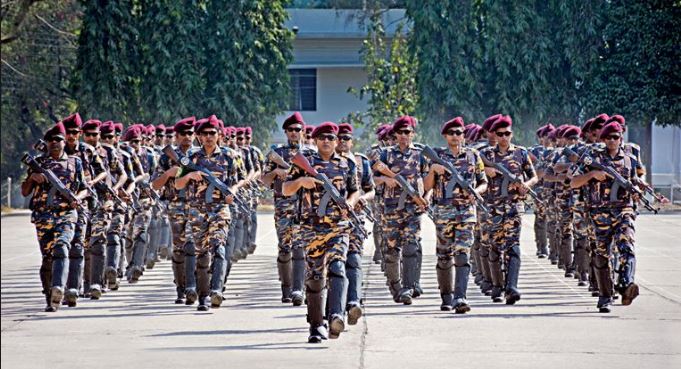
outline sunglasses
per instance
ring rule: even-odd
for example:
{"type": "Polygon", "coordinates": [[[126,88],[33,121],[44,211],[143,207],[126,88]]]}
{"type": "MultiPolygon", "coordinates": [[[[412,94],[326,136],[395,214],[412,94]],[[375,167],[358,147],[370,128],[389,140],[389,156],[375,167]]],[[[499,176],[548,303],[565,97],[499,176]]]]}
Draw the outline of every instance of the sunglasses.
{"type": "Polygon", "coordinates": [[[610,135],[605,138],[605,140],[618,140],[622,137],[618,135],[610,135]]]}
{"type": "Polygon", "coordinates": [[[510,137],[512,135],[512,131],[498,132],[498,131],[494,134],[498,137],[510,137]]]}
{"type": "Polygon", "coordinates": [[[345,136],[338,136],[338,139],[342,141],[349,141],[353,139],[353,137],[351,136],[347,136],[343,135],[345,136]]]}
{"type": "Polygon", "coordinates": [[[76,135],[80,133],[80,130],[68,130],[67,129],[66,134],[72,135],[76,135]]]}
{"type": "Polygon", "coordinates": [[[251,138],[251,136],[245,136],[246,141],[247,140],[250,140],[251,138]]]}
{"type": "Polygon", "coordinates": [[[102,135],[102,139],[111,139],[115,137],[114,135],[102,135]]]}
{"type": "Polygon", "coordinates": [[[412,133],[414,131],[408,130],[399,130],[395,132],[395,134],[400,135],[408,135],[412,133]]]}
{"type": "Polygon", "coordinates": [[[179,136],[190,136],[194,134],[194,132],[192,131],[182,131],[175,133],[179,136]]]}
{"type": "Polygon", "coordinates": [[[60,137],[52,137],[46,140],[49,142],[60,142],[64,141],[64,139],[60,137]]]}
{"type": "Polygon", "coordinates": [[[166,138],[172,138],[175,136],[171,134],[168,135],[165,135],[166,138]]]}
{"type": "Polygon", "coordinates": [[[143,141],[139,140],[130,140],[130,143],[135,144],[139,144],[143,141]]]}
{"type": "Polygon", "coordinates": [[[166,137],[162,134],[160,135],[156,135],[157,138],[161,138],[166,137]]]}
{"type": "Polygon", "coordinates": [[[244,137],[242,136],[240,137],[235,138],[238,140],[236,141],[243,141],[244,139],[244,137]]]}
{"type": "Polygon", "coordinates": [[[320,135],[318,138],[318,140],[325,141],[336,141],[337,137],[336,135],[330,134],[323,134],[325,135],[320,135]]]}
{"type": "Polygon", "coordinates": [[[99,132],[86,132],[85,131],[84,136],[89,137],[95,137],[99,135],[99,132]]]}
{"type": "Polygon", "coordinates": [[[216,131],[203,131],[199,133],[204,136],[215,136],[219,133],[216,131]]]}
{"type": "Polygon", "coordinates": [[[286,131],[289,132],[301,132],[302,130],[302,128],[287,128],[286,131]]]}
{"type": "Polygon", "coordinates": [[[311,139],[311,135],[306,135],[306,139],[309,139],[307,140],[311,139]]]}
{"type": "Polygon", "coordinates": [[[450,136],[457,135],[455,136],[460,136],[464,134],[464,131],[460,130],[450,130],[446,131],[445,135],[450,136]]]}

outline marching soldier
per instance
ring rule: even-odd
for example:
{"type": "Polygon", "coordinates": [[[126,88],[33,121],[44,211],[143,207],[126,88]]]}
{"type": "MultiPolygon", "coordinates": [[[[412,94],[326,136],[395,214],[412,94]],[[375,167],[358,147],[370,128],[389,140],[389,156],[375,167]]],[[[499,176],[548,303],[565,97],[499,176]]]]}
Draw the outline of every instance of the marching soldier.
{"type": "MultiPolygon", "coordinates": [[[[592,261],[595,271],[599,295],[597,306],[601,313],[610,313],[613,300],[613,285],[611,260],[613,256],[612,246],[615,245],[619,253],[619,276],[616,288],[622,296],[622,304],[628,306],[638,295],[639,289],[634,280],[634,274],[636,261],[634,253],[634,223],[635,217],[634,202],[638,200],[630,191],[619,187],[614,179],[601,170],[589,170],[582,174],[574,176],[571,181],[571,187],[576,188],[586,186],[590,216],[593,221],[596,238],[596,246],[592,261]]],[[[614,121],[605,125],[600,131],[599,138],[605,142],[605,148],[600,150],[592,150],[593,157],[591,160],[613,169],[623,177],[634,184],[638,183],[637,169],[639,165],[635,157],[626,153],[622,147],[623,129],[618,122],[614,121]]]]}
{"type": "Polygon", "coordinates": [[[427,171],[427,163],[421,156],[421,148],[412,143],[415,134],[416,120],[410,116],[402,116],[393,123],[392,130],[396,136],[396,144],[381,151],[380,160],[373,165],[374,170],[382,175],[375,176],[376,185],[385,185],[385,191],[383,197],[386,245],[386,249],[384,255],[387,284],[395,301],[408,305],[412,303],[412,298],[418,297],[422,292],[418,278],[420,269],[419,256],[422,252],[420,233],[421,225],[421,215],[426,211],[427,205],[422,197],[423,191],[423,184],[422,179],[427,171]],[[416,199],[412,196],[405,196],[407,189],[399,186],[397,180],[382,174],[386,169],[404,178],[418,192],[416,199]]]}
{"type": "Polygon", "coordinates": [[[247,250],[249,254],[253,254],[257,246],[256,244],[257,224],[257,211],[259,196],[255,193],[259,192],[260,183],[260,179],[263,171],[265,159],[260,149],[254,145],[252,145],[252,127],[245,127],[244,145],[249,151],[251,155],[251,161],[255,169],[250,185],[254,193],[251,205],[250,220],[249,227],[247,230],[248,237],[246,238],[247,250]]]}
{"type": "MultiPolygon", "coordinates": [[[[196,251],[197,268],[196,272],[199,301],[198,311],[205,311],[209,310],[208,301],[212,307],[219,307],[223,300],[223,287],[226,269],[226,246],[229,227],[232,217],[229,206],[234,200],[234,188],[229,195],[220,190],[212,183],[205,178],[208,174],[202,171],[191,171],[183,170],[178,173],[175,182],[175,189],[180,190],[187,188],[187,193],[190,197],[189,204],[191,210],[189,214],[192,234],[196,251]],[[211,256],[212,260],[211,276],[209,281],[208,269],[211,265],[211,256]]],[[[221,128],[217,118],[213,114],[208,120],[201,123],[198,127],[197,132],[201,137],[202,146],[191,153],[189,159],[194,165],[204,168],[213,173],[215,177],[227,186],[234,186],[238,180],[234,159],[218,143],[218,132],[221,128]]]]}
{"type": "MultiPolygon", "coordinates": [[[[305,255],[301,244],[296,242],[296,225],[298,216],[296,207],[300,194],[296,192],[286,197],[282,191],[282,186],[288,175],[288,169],[284,168],[267,158],[263,178],[263,182],[271,185],[274,192],[275,218],[275,224],[278,240],[278,253],[277,264],[282,293],[281,303],[291,303],[295,306],[301,306],[304,300],[303,291],[303,279],[305,271],[305,255]]],[[[301,151],[302,140],[305,124],[300,113],[296,112],[284,121],[282,127],[285,132],[288,143],[272,148],[286,163],[290,163],[291,158],[301,151]]]]}
{"type": "MultiPolygon", "coordinates": [[[[163,198],[168,202],[167,215],[170,221],[173,247],[172,254],[172,269],[177,295],[175,303],[191,305],[198,299],[195,274],[196,270],[196,257],[192,241],[186,231],[188,220],[188,206],[186,189],[180,190],[175,190],[175,179],[179,170],[179,163],[172,162],[168,155],[163,153],[160,158],[152,184],[155,190],[163,189],[163,198]]],[[[193,124],[196,118],[190,117],[178,121],[173,128],[177,141],[177,146],[172,148],[179,158],[190,156],[194,135],[193,124]]]]}
{"type": "MultiPolygon", "coordinates": [[[[306,170],[295,165],[282,188],[282,195],[291,196],[302,190],[301,209],[301,239],[305,241],[305,259],[307,266],[305,276],[308,318],[310,326],[310,335],[307,342],[318,343],[326,338],[326,329],[324,325],[324,295],[328,277],[328,297],[327,302],[329,327],[328,338],[337,338],[344,329],[344,321],[343,317],[347,292],[347,283],[345,266],[348,249],[350,227],[345,210],[336,201],[324,201],[324,198],[330,195],[317,179],[306,175],[306,170]]],[[[317,145],[317,152],[309,152],[308,164],[312,169],[326,176],[351,209],[356,205],[359,197],[356,168],[354,162],[336,153],[338,126],[330,122],[326,122],[319,125],[311,134],[317,145]]]]}
{"type": "Polygon", "coordinates": [[[433,199],[437,237],[437,264],[436,269],[439,288],[442,299],[441,310],[448,311],[454,309],[459,315],[470,310],[466,297],[466,293],[470,270],[469,256],[474,240],[474,229],[476,221],[475,195],[468,192],[470,188],[479,195],[487,189],[487,180],[484,173],[484,167],[478,151],[472,148],[464,147],[464,121],[460,116],[442,124],[441,132],[449,147],[435,150],[438,157],[452,167],[471,187],[465,188],[455,182],[452,177],[455,173],[448,172],[446,167],[437,163],[431,163],[430,169],[424,180],[425,191],[433,190],[433,199]],[[454,285],[452,287],[452,267],[456,267],[454,285]]]}
{"type": "MultiPolygon", "coordinates": [[[[543,201],[544,200],[543,185],[543,159],[550,144],[547,138],[547,131],[553,128],[553,125],[549,123],[539,128],[536,132],[538,144],[528,149],[536,170],[538,179],[537,187],[537,193],[543,201]]],[[[546,208],[538,202],[534,202],[534,228],[536,248],[536,254],[539,259],[548,258],[548,245],[546,215],[546,208]]]]}
{"type": "MultiPolygon", "coordinates": [[[[361,291],[363,275],[361,265],[365,238],[364,233],[359,230],[354,228],[350,231],[349,242],[349,247],[345,266],[348,280],[348,286],[346,310],[348,314],[348,325],[355,325],[362,315],[361,302],[361,291]]],[[[369,159],[364,154],[353,153],[353,129],[350,124],[344,123],[338,125],[338,143],[336,148],[336,152],[354,162],[357,169],[358,180],[357,178],[358,187],[361,189],[361,194],[358,199],[358,206],[365,209],[374,198],[375,193],[374,189],[373,176],[369,159]]],[[[362,222],[364,217],[361,216],[362,222]]]]}
{"type": "Polygon", "coordinates": [[[489,191],[491,196],[489,217],[491,218],[489,263],[493,286],[491,297],[496,302],[501,302],[501,294],[503,287],[503,276],[501,272],[501,263],[505,263],[506,269],[505,294],[506,304],[511,305],[520,300],[521,295],[517,287],[520,268],[520,247],[521,215],[524,211],[523,202],[525,195],[538,180],[528,153],[526,149],[512,144],[512,119],[508,116],[502,116],[492,124],[489,131],[497,137],[497,145],[486,149],[481,153],[485,166],[485,172],[489,179],[489,191]],[[516,181],[512,181],[499,170],[505,170],[515,177],[516,181]]]}
{"type": "Polygon", "coordinates": [[[55,312],[61,304],[69,270],[69,251],[74,235],[81,200],[86,194],[82,162],[77,156],[67,156],[64,150],[65,144],[65,128],[61,122],[47,131],[44,136],[47,146],[47,152],[35,159],[36,167],[29,167],[27,178],[21,185],[22,196],[31,196],[30,207],[32,211],[31,222],[35,225],[43,262],[40,268],[40,277],[47,304],[45,312],[55,312]],[[50,176],[40,172],[48,169],[54,176],[55,182],[50,181],[50,176]]]}

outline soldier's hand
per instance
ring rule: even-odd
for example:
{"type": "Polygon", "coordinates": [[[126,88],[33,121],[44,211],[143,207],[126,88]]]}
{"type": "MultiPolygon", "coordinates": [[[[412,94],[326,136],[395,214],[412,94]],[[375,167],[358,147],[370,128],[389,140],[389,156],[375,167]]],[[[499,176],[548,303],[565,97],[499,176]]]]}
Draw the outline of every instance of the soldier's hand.
{"type": "Polygon", "coordinates": [[[600,181],[604,181],[607,177],[607,174],[603,171],[593,171],[592,178],[600,182],[600,181]]]}
{"type": "Polygon", "coordinates": [[[179,166],[174,166],[170,168],[165,172],[165,175],[168,177],[174,177],[176,176],[179,169],[179,166]]]}
{"type": "Polygon", "coordinates": [[[431,165],[431,171],[439,175],[444,175],[446,171],[445,167],[439,164],[435,163],[431,165]]]}
{"type": "Polygon", "coordinates": [[[354,210],[356,211],[360,211],[365,208],[367,203],[366,200],[360,197],[359,197],[355,205],[354,206],[354,210]]]}
{"type": "Polygon", "coordinates": [[[32,182],[39,184],[45,183],[47,179],[46,178],[43,174],[39,173],[34,173],[29,177],[32,182]]]}
{"type": "Polygon", "coordinates": [[[488,177],[493,178],[497,175],[498,171],[494,168],[490,167],[485,167],[484,169],[485,173],[488,177]]]}
{"type": "Polygon", "coordinates": [[[274,170],[277,178],[284,179],[287,177],[288,173],[287,169],[279,168],[277,169],[274,170]]]}
{"type": "Polygon", "coordinates": [[[384,184],[389,190],[398,186],[398,182],[395,179],[387,177],[384,180],[384,184]]]}
{"type": "Polygon", "coordinates": [[[203,172],[197,171],[196,171],[189,173],[187,176],[192,180],[198,181],[202,180],[205,175],[203,172]]]}
{"type": "Polygon", "coordinates": [[[228,204],[233,204],[234,202],[234,197],[233,195],[229,195],[225,198],[225,202],[228,204]]]}
{"type": "Polygon", "coordinates": [[[318,180],[314,178],[310,177],[302,177],[298,179],[298,180],[301,186],[302,187],[306,189],[313,189],[315,188],[317,184],[321,184],[322,183],[318,180]]]}

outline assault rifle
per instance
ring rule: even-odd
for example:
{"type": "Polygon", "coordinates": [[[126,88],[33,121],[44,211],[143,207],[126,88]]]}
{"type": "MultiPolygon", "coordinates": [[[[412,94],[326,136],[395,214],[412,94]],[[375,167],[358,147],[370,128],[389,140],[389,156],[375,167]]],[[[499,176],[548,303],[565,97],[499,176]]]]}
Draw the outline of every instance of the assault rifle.
{"type": "MultiPolygon", "coordinates": [[[[485,166],[493,168],[499,172],[499,174],[503,176],[503,179],[501,187],[503,197],[509,197],[508,188],[510,184],[515,183],[524,183],[521,177],[513,174],[504,166],[500,163],[497,163],[490,161],[481,154],[481,157],[485,166]]],[[[543,205],[542,201],[534,190],[528,188],[527,193],[533,198],[536,203],[543,205]]]]}
{"type": "Polygon", "coordinates": [[[241,211],[248,212],[249,210],[240,198],[236,197],[227,185],[219,179],[213,175],[211,171],[204,167],[195,164],[186,156],[180,158],[171,145],[168,145],[161,150],[167,155],[169,159],[179,165],[184,169],[190,171],[198,171],[205,174],[204,179],[220,191],[224,196],[232,196],[237,207],[241,211]]]}
{"type": "Polygon", "coordinates": [[[58,192],[71,204],[75,203],[79,211],[86,211],[84,206],[73,192],[63,184],[59,178],[50,169],[44,168],[38,163],[32,155],[27,153],[21,158],[21,162],[28,166],[33,172],[43,174],[54,190],[58,192]]]}
{"type": "Polygon", "coordinates": [[[376,162],[371,168],[385,176],[396,180],[402,189],[402,192],[398,201],[398,209],[403,209],[405,206],[406,196],[410,196],[414,200],[416,204],[425,209],[428,216],[434,221],[434,215],[431,208],[428,205],[426,201],[402,175],[395,173],[385,164],[378,158],[378,153],[373,153],[370,158],[372,160],[376,162]]]}
{"type": "Polygon", "coordinates": [[[440,158],[432,148],[426,145],[422,150],[422,154],[433,162],[443,166],[450,173],[451,177],[445,188],[445,197],[447,198],[451,197],[454,188],[457,184],[462,189],[474,196],[477,205],[483,212],[489,212],[489,209],[484,204],[484,200],[473,188],[471,184],[464,179],[456,168],[451,163],[440,158]]]}
{"type": "Polygon", "coordinates": [[[320,207],[316,210],[319,217],[326,215],[321,213],[332,199],[341,209],[346,211],[350,215],[352,223],[365,239],[368,235],[361,220],[347,202],[330,180],[325,174],[319,173],[316,169],[312,167],[307,158],[302,153],[298,153],[291,159],[291,163],[302,169],[304,171],[309,175],[320,181],[325,191],[320,202],[320,207]]]}
{"type": "Polygon", "coordinates": [[[637,195],[645,208],[656,214],[660,210],[653,207],[649,200],[644,196],[645,194],[633,183],[625,178],[612,167],[596,161],[590,156],[585,154],[581,156],[569,148],[564,148],[563,153],[571,158],[578,157],[577,164],[580,165],[605,172],[608,176],[614,179],[614,184],[610,193],[610,201],[615,202],[618,200],[617,195],[620,188],[637,195]]]}

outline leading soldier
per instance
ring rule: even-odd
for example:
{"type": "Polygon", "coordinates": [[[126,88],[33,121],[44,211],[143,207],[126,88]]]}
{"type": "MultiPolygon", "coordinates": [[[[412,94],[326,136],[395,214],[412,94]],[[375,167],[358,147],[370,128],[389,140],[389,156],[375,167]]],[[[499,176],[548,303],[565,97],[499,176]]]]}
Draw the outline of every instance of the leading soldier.
{"type": "Polygon", "coordinates": [[[67,156],[64,150],[65,146],[65,128],[61,122],[45,132],[44,139],[47,143],[47,152],[36,159],[39,167],[50,170],[65,189],[76,195],[69,198],[52,183],[48,181],[47,176],[29,167],[27,178],[21,185],[22,196],[30,196],[31,222],[35,224],[42,258],[40,273],[43,290],[47,304],[45,312],[55,312],[61,304],[69,268],[69,251],[74,235],[78,213],[78,209],[83,207],[78,203],[86,194],[82,162],[77,156],[67,156]]]}
{"type": "MultiPolygon", "coordinates": [[[[329,196],[316,178],[308,176],[302,168],[294,166],[282,187],[282,195],[291,196],[302,190],[301,207],[301,239],[305,241],[305,259],[307,266],[305,276],[308,318],[310,326],[310,335],[307,342],[318,343],[327,337],[324,325],[324,295],[329,275],[327,307],[328,308],[329,338],[337,338],[344,329],[344,316],[347,285],[345,263],[349,245],[350,226],[347,214],[335,201],[324,202],[323,198],[329,196]]],[[[342,197],[347,198],[347,203],[352,210],[359,198],[356,168],[354,162],[336,153],[338,126],[330,121],[319,125],[312,133],[317,146],[317,152],[308,152],[308,159],[310,166],[330,180],[342,197]]]]}
{"type": "MultiPolygon", "coordinates": [[[[467,286],[471,267],[469,261],[470,252],[474,241],[474,231],[476,220],[476,200],[473,194],[452,180],[452,174],[442,165],[433,162],[424,181],[425,191],[433,190],[433,199],[437,240],[436,248],[437,258],[436,270],[438,283],[442,299],[441,310],[448,311],[454,309],[459,315],[470,310],[466,296],[467,286]],[[452,289],[452,267],[456,267],[454,286],[452,289]]],[[[435,150],[438,157],[452,166],[479,196],[487,189],[487,181],[484,171],[484,167],[478,151],[472,148],[464,147],[464,121],[460,116],[442,124],[441,132],[449,147],[435,150]]]]}

